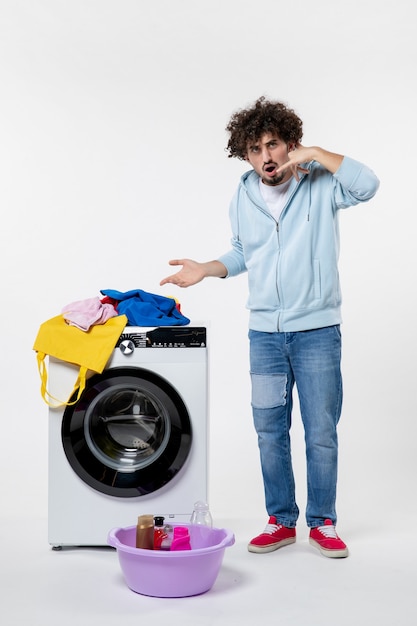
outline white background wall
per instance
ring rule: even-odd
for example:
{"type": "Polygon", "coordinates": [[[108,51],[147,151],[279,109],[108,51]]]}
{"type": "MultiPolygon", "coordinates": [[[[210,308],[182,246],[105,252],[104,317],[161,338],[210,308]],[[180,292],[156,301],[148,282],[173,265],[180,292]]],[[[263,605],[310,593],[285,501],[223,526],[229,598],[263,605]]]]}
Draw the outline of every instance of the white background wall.
{"type": "MultiPolygon", "coordinates": [[[[2,0],[0,7],[0,175],[2,299],[1,312],[2,377],[0,478],[2,515],[46,515],[47,408],[40,397],[33,342],[40,324],[71,301],[99,295],[100,289],[140,289],[178,297],[188,318],[210,320],[211,389],[210,502],[215,517],[264,517],[263,491],[250,409],[247,347],[246,276],[226,281],[211,279],[188,290],[158,284],[169,272],[168,259],[185,256],[202,260],[212,259],[229,248],[228,204],[246,165],[227,158],[225,127],[231,114],[263,95],[289,103],[304,120],[304,145],[319,145],[366,162],[382,180],[376,199],[341,215],[342,249],[340,268],[344,297],[344,350],[345,406],[340,428],[339,520],[402,520],[405,514],[415,515],[416,435],[415,378],[416,325],[414,149],[416,144],[415,33],[410,0],[307,1],[191,0],[2,0]]],[[[305,505],[303,436],[297,412],[292,432],[300,509],[305,505]]]]}

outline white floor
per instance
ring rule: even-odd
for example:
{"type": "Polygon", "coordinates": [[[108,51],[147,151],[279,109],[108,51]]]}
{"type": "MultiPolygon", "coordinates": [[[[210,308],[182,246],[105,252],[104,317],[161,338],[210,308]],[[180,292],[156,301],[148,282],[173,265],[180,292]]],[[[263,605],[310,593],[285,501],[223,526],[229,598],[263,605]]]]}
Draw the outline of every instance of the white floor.
{"type": "Polygon", "coordinates": [[[236,540],[235,545],[226,549],[222,567],[213,589],[202,595],[188,598],[168,599],[146,597],[130,591],[123,580],[116,552],[111,548],[78,548],[53,551],[47,543],[47,519],[33,520],[29,518],[17,522],[3,519],[0,526],[2,539],[0,593],[1,621],[4,626],[26,625],[33,626],[116,625],[150,624],[157,626],[168,624],[187,626],[272,624],[287,626],[322,626],[333,624],[340,626],[416,626],[417,618],[417,536],[413,525],[398,527],[398,532],[390,532],[389,527],[377,529],[371,526],[344,527],[343,537],[349,545],[351,556],[346,559],[334,560],[323,557],[308,544],[307,529],[299,525],[297,543],[268,554],[258,555],[247,553],[246,541],[260,530],[254,521],[216,520],[216,526],[233,529],[236,540]]]}

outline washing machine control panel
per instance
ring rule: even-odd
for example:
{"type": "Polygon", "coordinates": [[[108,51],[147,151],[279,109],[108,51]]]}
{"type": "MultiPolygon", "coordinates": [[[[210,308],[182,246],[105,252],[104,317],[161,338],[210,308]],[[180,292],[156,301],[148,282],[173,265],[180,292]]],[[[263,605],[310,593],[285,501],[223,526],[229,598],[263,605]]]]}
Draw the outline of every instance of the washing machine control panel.
{"type": "Polygon", "coordinates": [[[137,348],[205,348],[207,344],[206,327],[160,327],[150,330],[142,330],[137,327],[132,327],[131,332],[127,326],[115,346],[127,355],[132,353],[137,348]]]}

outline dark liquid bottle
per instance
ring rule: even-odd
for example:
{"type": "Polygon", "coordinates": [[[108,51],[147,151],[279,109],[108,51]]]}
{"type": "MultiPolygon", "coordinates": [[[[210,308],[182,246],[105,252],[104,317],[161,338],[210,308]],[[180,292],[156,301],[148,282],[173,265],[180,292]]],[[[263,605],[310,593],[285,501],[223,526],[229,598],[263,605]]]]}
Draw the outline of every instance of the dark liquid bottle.
{"type": "Polygon", "coordinates": [[[140,515],[138,519],[136,531],[136,547],[146,549],[154,549],[154,521],[152,515],[140,515]]]}

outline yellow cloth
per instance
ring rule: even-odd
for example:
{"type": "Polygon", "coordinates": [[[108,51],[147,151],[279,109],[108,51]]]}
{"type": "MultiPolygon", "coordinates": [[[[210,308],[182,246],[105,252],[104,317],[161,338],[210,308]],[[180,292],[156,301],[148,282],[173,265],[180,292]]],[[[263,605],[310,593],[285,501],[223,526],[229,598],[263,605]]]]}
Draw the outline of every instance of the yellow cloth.
{"type": "Polygon", "coordinates": [[[56,407],[64,405],[76,404],[85,388],[87,371],[91,370],[97,373],[102,373],[127,322],[127,318],[124,314],[111,318],[104,324],[94,325],[86,332],[74,326],[67,324],[63,316],[59,315],[46,321],[40,326],[33,348],[37,354],[38,369],[41,379],[41,393],[42,397],[48,405],[56,407]],[[53,397],[47,390],[47,370],[45,362],[46,354],[53,357],[80,367],[78,378],[66,402],[53,397]],[[69,400],[78,388],[78,393],[74,401],[69,400]],[[57,404],[52,404],[49,400],[54,400],[57,404]]]}

